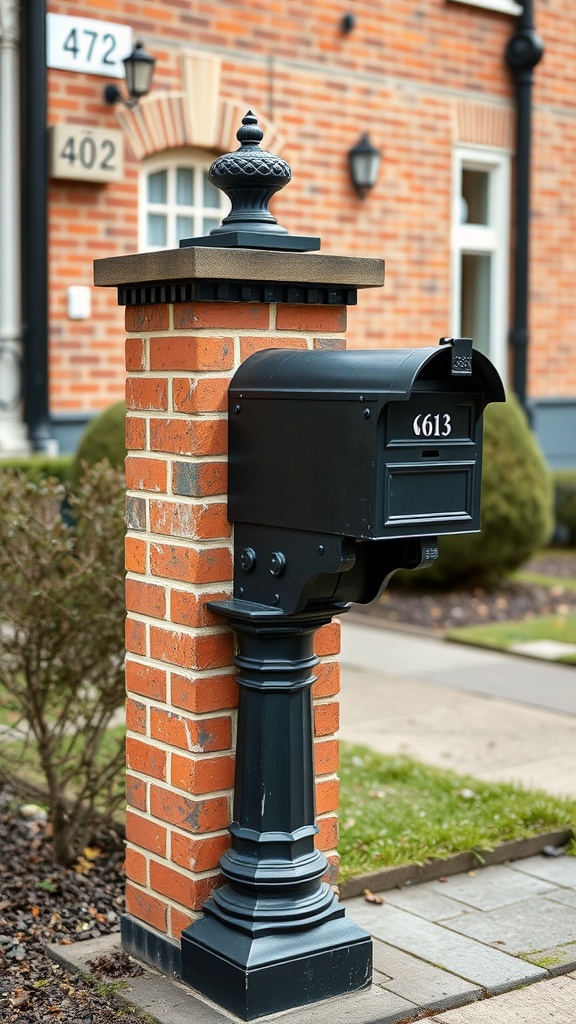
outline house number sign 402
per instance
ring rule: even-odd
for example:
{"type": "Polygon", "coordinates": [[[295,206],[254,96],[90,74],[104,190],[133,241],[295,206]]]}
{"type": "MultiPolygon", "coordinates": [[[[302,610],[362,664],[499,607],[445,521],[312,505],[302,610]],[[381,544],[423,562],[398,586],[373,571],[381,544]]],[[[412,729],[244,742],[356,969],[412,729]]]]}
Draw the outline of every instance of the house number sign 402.
{"type": "Polygon", "coordinates": [[[47,13],[47,67],[70,71],[74,71],[120,79],[124,77],[123,59],[128,56],[132,48],[132,31],[130,26],[87,18],[47,13]]]}
{"type": "Polygon", "coordinates": [[[99,182],[118,181],[123,179],[124,173],[123,148],[123,133],[119,130],[96,129],[86,126],[62,123],[53,126],[49,129],[50,147],[50,175],[54,178],[99,182]]]}

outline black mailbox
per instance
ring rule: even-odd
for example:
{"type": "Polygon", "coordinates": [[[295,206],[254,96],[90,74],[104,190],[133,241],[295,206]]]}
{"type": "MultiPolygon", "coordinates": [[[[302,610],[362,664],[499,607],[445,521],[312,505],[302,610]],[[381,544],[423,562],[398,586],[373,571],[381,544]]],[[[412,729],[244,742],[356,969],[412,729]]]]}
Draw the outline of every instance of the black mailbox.
{"type": "MultiPolygon", "coordinates": [[[[262,556],[250,538],[256,535],[267,550],[264,557],[266,573],[279,580],[289,568],[282,531],[287,531],[305,559],[318,541],[325,551],[331,537],[361,542],[435,538],[442,534],[476,532],[480,529],[482,442],[482,412],[489,402],[505,400],[503,385],[494,366],[465,339],[442,339],[439,346],[411,350],[343,351],[266,350],[249,357],[236,373],[229,389],[229,519],[237,525],[238,573],[243,597],[262,600],[260,583],[254,592],[254,569],[261,568],[262,556]],[[306,535],[311,535],[308,553],[301,546],[306,535]]],[[[338,549],[347,571],[357,557],[358,547],[350,554],[350,543],[338,549]]],[[[277,588],[267,603],[284,601],[277,588]]]]}

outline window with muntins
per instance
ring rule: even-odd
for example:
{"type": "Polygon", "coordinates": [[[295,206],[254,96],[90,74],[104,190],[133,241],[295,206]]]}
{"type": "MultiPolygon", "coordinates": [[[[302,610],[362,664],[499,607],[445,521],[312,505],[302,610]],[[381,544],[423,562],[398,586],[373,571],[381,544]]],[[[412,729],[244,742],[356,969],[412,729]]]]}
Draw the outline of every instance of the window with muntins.
{"type": "Polygon", "coordinates": [[[217,228],[229,210],[229,202],[225,195],[208,180],[208,170],[212,161],[212,156],[191,151],[179,151],[174,153],[158,155],[142,165],[140,193],[140,247],[143,251],[170,248],[177,248],[181,239],[209,234],[213,228],[217,228]]]}
{"type": "Polygon", "coordinates": [[[452,229],[452,334],[472,338],[476,348],[488,356],[505,379],[508,318],[508,260],[510,205],[509,155],[497,151],[460,147],[455,151],[452,229]]]}

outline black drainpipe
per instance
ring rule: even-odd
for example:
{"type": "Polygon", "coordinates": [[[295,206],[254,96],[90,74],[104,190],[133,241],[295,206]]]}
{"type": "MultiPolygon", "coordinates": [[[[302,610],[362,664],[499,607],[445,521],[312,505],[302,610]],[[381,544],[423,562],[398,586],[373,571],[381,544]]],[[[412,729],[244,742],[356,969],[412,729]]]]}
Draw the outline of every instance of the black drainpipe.
{"type": "Polygon", "coordinates": [[[514,283],[514,315],[509,337],[513,350],[513,384],[515,392],[524,407],[526,403],[527,360],[529,339],[528,324],[530,187],[532,99],[533,70],[543,56],[544,46],[534,27],[533,0],[526,0],[518,19],[515,33],[508,42],[505,52],[506,61],[513,74],[516,88],[517,106],[516,189],[516,231],[514,283]]]}
{"type": "Polygon", "coordinates": [[[55,445],[50,427],[48,377],[48,211],[46,18],[45,0],[23,0],[21,9],[22,105],[22,304],[24,371],[23,389],[25,418],[32,447],[35,451],[54,451],[55,445]]]}

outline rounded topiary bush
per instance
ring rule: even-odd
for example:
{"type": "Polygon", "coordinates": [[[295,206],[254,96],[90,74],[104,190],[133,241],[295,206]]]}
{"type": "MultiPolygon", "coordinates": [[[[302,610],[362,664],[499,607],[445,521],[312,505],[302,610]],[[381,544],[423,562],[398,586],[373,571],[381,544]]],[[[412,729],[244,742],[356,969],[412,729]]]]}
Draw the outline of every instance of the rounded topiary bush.
{"type": "Polygon", "coordinates": [[[476,583],[491,584],[523,564],[547,542],[553,530],[553,497],[551,476],[537,441],[529,426],[525,414],[514,394],[508,394],[506,403],[495,403],[488,406],[484,414],[484,440],[481,533],[439,537],[439,559],[431,568],[412,574],[414,582],[424,585],[432,583],[445,586],[476,583]]]}
{"type": "Polygon", "coordinates": [[[123,469],[126,454],[125,439],[125,421],[126,409],[124,401],[120,401],[107,408],[88,424],[82,435],[72,462],[70,479],[76,484],[81,478],[83,463],[92,466],[107,458],[111,466],[118,469],[123,469]]]}

